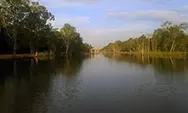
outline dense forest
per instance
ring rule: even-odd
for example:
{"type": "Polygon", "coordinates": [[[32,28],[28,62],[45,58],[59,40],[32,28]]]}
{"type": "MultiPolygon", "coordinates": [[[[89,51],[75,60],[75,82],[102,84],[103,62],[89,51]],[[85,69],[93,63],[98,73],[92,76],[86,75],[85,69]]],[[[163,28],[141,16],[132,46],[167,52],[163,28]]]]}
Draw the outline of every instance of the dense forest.
{"type": "Polygon", "coordinates": [[[168,53],[175,52],[187,52],[188,50],[188,40],[187,27],[188,29],[187,23],[175,24],[171,23],[173,22],[166,21],[168,22],[163,23],[161,27],[157,29],[155,29],[153,34],[149,35],[144,35],[144,34],[137,38],[131,38],[125,41],[117,41],[113,43],[110,43],[102,49],[102,51],[107,52],[137,52],[141,53],[156,52],[170,52],[168,53]]]}
{"type": "Polygon", "coordinates": [[[55,53],[59,54],[63,52],[66,53],[80,53],[86,51],[90,48],[92,47],[92,46],[86,43],[84,43],[82,38],[78,32],[77,32],[75,27],[67,23],[60,29],[54,28],[51,23],[55,20],[55,19],[54,15],[50,12],[48,10],[45,6],[42,5],[38,2],[33,2],[29,0],[0,0],[0,54],[8,54],[27,53],[44,52],[55,53]]]}

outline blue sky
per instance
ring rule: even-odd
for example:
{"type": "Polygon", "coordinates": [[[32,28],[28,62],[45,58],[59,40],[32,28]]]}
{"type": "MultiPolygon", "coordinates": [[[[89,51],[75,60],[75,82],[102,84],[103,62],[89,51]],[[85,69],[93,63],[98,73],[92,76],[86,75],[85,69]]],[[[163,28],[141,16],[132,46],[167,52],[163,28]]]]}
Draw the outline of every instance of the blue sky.
{"type": "Polygon", "coordinates": [[[46,6],[49,10],[51,12],[55,15],[54,27],[61,28],[65,23],[69,23],[75,26],[82,36],[84,41],[91,44],[95,47],[102,47],[106,45],[110,42],[113,42],[117,40],[126,40],[129,38],[133,38],[143,33],[148,34],[152,33],[154,29],[158,27],[165,21],[169,20],[175,23],[188,22],[188,0],[110,0],[53,0],[37,0],[42,4],[46,6]]]}

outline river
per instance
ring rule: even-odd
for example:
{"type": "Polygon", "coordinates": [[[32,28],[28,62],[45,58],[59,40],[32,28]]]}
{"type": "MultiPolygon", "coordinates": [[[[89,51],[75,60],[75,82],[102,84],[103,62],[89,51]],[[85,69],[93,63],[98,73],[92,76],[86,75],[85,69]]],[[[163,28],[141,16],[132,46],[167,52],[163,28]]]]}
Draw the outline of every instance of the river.
{"type": "Polygon", "coordinates": [[[113,55],[95,55],[88,57],[81,57],[71,58],[67,60],[62,58],[58,58],[53,60],[41,60],[37,61],[31,60],[0,60],[0,113],[188,113],[188,61],[168,58],[164,59],[160,58],[145,58],[133,56],[111,54],[113,55]]]}

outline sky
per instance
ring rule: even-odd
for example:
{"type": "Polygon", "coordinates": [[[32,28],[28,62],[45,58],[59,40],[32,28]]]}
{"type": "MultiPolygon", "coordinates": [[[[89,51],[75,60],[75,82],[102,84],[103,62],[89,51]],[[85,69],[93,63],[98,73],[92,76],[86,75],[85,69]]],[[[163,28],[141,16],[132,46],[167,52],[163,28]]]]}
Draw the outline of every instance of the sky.
{"type": "Polygon", "coordinates": [[[95,47],[101,48],[111,42],[118,40],[122,40],[122,41],[126,40],[130,38],[134,38],[142,34],[152,34],[153,30],[161,26],[162,23],[166,21],[171,21],[174,23],[178,24],[182,22],[188,22],[188,0],[37,0],[42,4],[47,7],[50,12],[55,16],[55,20],[53,24],[55,28],[61,28],[65,23],[69,23],[77,28],[77,30],[81,35],[83,37],[83,41],[93,45],[95,47]]]}

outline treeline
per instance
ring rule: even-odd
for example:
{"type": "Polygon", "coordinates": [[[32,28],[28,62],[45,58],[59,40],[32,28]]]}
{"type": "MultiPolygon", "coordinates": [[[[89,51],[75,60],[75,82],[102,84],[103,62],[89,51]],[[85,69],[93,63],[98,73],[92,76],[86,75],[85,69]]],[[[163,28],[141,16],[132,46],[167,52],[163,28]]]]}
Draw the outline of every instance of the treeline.
{"type": "Polygon", "coordinates": [[[183,23],[178,25],[171,22],[167,21],[159,28],[154,30],[154,33],[151,35],[144,35],[144,34],[137,38],[131,38],[125,41],[118,41],[109,44],[102,49],[102,51],[107,52],[137,52],[141,53],[156,52],[187,52],[188,50],[188,36],[186,32],[188,25],[187,27],[187,23],[183,23]]]}
{"type": "Polygon", "coordinates": [[[70,53],[78,53],[86,51],[90,48],[93,46],[83,42],[82,38],[78,32],[77,32],[75,27],[67,23],[60,29],[55,29],[51,24],[55,19],[54,15],[50,12],[48,11],[46,7],[42,5],[37,2],[33,2],[29,0],[0,0],[0,54],[25,53],[31,53],[32,54],[36,52],[42,52],[46,51],[50,53],[57,53],[59,54],[63,52],[70,53]]]}

